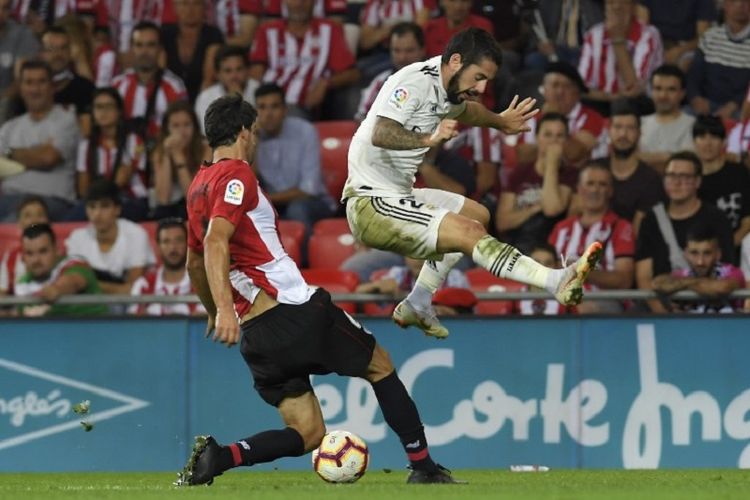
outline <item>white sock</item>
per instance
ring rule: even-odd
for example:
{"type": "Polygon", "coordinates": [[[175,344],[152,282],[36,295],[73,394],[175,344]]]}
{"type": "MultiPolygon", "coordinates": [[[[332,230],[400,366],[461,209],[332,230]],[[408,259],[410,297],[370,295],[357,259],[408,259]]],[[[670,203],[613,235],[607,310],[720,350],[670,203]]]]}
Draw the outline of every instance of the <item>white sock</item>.
{"type": "Polygon", "coordinates": [[[478,241],[472,252],[472,257],[475,263],[491,272],[496,276],[509,279],[554,292],[564,272],[563,269],[552,269],[540,264],[529,257],[524,255],[513,246],[499,241],[491,236],[487,235],[478,241]]]}
{"type": "Polygon", "coordinates": [[[414,287],[407,298],[411,304],[419,309],[426,309],[431,307],[432,299],[433,295],[442,285],[450,271],[461,258],[463,254],[459,252],[449,253],[444,255],[442,260],[438,261],[429,260],[425,261],[418,276],[414,287]]]}

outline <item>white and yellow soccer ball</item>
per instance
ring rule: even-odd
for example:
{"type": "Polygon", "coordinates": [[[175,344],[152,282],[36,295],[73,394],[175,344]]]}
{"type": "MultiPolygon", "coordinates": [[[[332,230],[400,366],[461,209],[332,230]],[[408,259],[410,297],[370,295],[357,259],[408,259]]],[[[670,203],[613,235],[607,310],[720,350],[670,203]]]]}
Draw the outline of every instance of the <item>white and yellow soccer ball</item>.
{"type": "Polygon", "coordinates": [[[323,480],[333,483],[353,483],[364,475],[369,461],[369,452],[366,443],[358,436],[350,432],[342,430],[335,430],[326,434],[318,448],[312,452],[312,464],[315,471],[323,480]]]}

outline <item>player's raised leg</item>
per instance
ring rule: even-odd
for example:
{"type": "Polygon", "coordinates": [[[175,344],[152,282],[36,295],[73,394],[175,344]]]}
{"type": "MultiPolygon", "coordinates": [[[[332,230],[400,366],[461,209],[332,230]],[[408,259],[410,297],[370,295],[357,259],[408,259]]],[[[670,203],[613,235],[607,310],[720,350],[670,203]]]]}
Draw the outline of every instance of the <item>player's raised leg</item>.
{"type": "MultiPolygon", "coordinates": [[[[435,292],[442,286],[450,271],[463,256],[462,252],[454,252],[443,255],[442,260],[426,260],[413,288],[408,296],[396,306],[393,315],[394,320],[400,327],[416,326],[424,331],[426,335],[444,339],[450,333],[439,321],[435,314],[432,304],[432,298],[435,292]]],[[[470,219],[477,221],[487,228],[490,220],[489,211],[482,205],[473,200],[462,197],[460,205],[449,198],[441,205],[470,219]]],[[[440,202],[440,200],[429,200],[431,193],[443,199],[448,195],[455,198],[455,194],[425,190],[415,190],[416,199],[420,200],[440,202]]]]}
{"type": "Polygon", "coordinates": [[[583,285],[589,273],[599,261],[602,251],[602,245],[598,242],[592,243],[575,263],[563,269],[553,269],[543,266],[521,252],[511,245],[501,242],[488,234],[480,223],[463,216],[449,213],[441,221],[438,237],[437,250],[443,252],[452,252],[459,251],[472,256],[474,262],[491,272],[496,276],[543,288],[553,294],[560,303],[567,306],[575,305],[581,302],[583,295],[583,285]]]}

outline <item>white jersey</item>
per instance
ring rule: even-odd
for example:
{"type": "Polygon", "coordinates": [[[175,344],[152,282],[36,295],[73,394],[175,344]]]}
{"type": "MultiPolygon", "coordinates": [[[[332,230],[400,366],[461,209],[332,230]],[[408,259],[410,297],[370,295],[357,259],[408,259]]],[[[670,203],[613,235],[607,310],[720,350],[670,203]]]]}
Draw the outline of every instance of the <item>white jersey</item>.
{"type": "Polygon", "coordinates": [[[387,79],[364,120],[353,137],[348,154],[348,177],[343,192],[342,199],[354,196],[398,197],[411,195],[417,170],[429,148],[405,150],[392,150],[372,146],[372,136],[377,117],[382,116],[399,122],[405,129],[420,133],[430,134],[436,130],[440,121],[445,118],[455,118],[464,112],[467,104],[454,105],[448,101],[446,91],[442,83],[441,56],[436,56],[426,61],[414,63],[403,68],[387,79]]]}

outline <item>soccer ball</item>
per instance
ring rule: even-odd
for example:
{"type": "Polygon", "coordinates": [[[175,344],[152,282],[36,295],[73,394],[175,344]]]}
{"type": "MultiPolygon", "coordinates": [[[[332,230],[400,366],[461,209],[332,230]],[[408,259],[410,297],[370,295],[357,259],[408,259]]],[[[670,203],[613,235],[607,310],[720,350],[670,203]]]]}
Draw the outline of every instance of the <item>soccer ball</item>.
{"type": "Polygon", "coordinates": [[[361,438],[350,432],[341,430],[336,430],[326,434],[318,448],[312,452],[312,464],[315,471],[324,481],[335,483],[353,483],[363,476],[367,468],[369,457],[369,452],[366,444],[361,438]]]}

